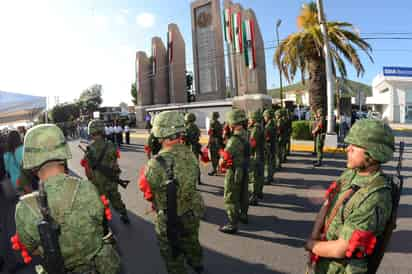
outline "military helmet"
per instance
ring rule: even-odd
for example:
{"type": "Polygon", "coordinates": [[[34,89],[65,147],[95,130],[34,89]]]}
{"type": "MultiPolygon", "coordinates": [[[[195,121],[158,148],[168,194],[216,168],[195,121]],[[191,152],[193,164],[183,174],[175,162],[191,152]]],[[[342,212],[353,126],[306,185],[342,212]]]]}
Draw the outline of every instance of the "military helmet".
{"type": "Polygon", "coordinates": [[[353,125],[345,139],[345,143],[352,144],[364,148],[371,158],[379,162],[384,163],[392,159],[393,154],[394,150],[394,136],[392,131],[390,127],[386,124],[379,120],[365,119],[359,120],[353,125]]]}
{"type": "Polygon", "coordinates": [[[316,114],[320,115],[321,116],[325,115],[324,114],[324,112],[322,108],[318,108],[320,109],[317,109],[316,114]]]}
{"type": "Polygon", "coordinates": [[[99,120],[91,120],[88,125],[88,134],[91,135],[102,133],[104,133],[104,125],[103,121],[99,120]]]}
{"type": "Polygon", "coordinates": [[[248,114],[248,118],[257,122],[260,122],[262,120],[262,116],[260,111],[258,109],[257,111],[249,112],[248,114]]]}
{"type": "Polygon", "coordinates": [[[219,112],[213,112],[212,115],[212,119],[214,119],[214,120],[219,118],[220,117],[219,112]]]}
{"type": "Polygon", "coordinates": [[[281,109],[277,109],[275,112],[275,115],[277,118],[282,117],[282,113],[281,109]]]}
{"type": "Polygon", "coordinates": [[[71,159],[72,155],[63,133],[60,128],[53,124],[43,124],[34,127],[27,131],[24,142],[23,155],[23,169],[31,169],[41,167],[45,163],[52,160],[62,160],[71,159]]]}
{"type": "Polygon", "coordinates": [[[154,117],[154,122],[151,131],[156,138],[166,138],[171,136],[185,131],[184,118],[182,114],[177,111],[164,111],[154,117]]]}
{"type": "Polygon", "coordinates": [[[269,109],[266,109],[263,113],[263,117],[268,117],[269,119],[273,118],[273,111],[269,109]]]}
{"type": "Polygon", "coordinates": [[[231,125],[239,125],[246,121],[247,119],[246,115],[244,111],[240,109],[233,109],[227,113],[227,115],[226,119],[228,124],[231,125]]]}
{"type": "Polygon", "coordinates": [[[184,121],[187,122],[194,122],[196,121],[196,117],[194,113],[187,113],[184,118],[184,121]]]}

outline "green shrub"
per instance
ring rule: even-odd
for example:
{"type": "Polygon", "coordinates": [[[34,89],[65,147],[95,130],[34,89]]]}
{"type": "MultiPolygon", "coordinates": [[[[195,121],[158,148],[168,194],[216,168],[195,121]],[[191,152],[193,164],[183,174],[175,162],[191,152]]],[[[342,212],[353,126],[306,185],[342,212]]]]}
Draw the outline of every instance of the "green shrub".
{"type": "Polygon", "coordinates": [[[312,121],[301,120],[299,121],[293,121],[292,124],[292,138],[296,140],[313,140],[313,138],[311,132],[312,125],[312,121]]]}

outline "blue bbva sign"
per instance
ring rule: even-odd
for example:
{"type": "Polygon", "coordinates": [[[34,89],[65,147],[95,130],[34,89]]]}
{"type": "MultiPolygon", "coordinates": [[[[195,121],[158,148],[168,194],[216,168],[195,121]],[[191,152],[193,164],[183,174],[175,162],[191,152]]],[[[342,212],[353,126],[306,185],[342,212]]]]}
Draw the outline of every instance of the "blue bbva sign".
{"type": "Polygon", "coordinates": [[[412,77],[412,67],[383,67],[383,75],[386,76],[390,76],[407,77],[412,77]]]}

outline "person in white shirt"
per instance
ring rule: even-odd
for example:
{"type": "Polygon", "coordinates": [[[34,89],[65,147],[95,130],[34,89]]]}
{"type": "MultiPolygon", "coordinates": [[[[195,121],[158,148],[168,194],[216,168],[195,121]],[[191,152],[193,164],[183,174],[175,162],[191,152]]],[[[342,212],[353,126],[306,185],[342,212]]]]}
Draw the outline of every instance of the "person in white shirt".
{"type": "Polygon", "coordinates": [[[124,128],[125,136],[125,140],[126,144],[130,144],[130,130],[128,125],[127,124],[124,128]]]}

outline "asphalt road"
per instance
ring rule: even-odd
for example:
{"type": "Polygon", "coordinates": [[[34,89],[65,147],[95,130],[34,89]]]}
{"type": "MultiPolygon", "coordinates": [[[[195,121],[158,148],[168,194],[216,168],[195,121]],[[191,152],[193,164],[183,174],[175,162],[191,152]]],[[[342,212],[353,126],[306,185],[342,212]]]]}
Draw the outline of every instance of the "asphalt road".
{"type": "MultiPolygon", "coordinates": [[[[204,250],[204,264],[208,273],[264,274],[269,273],[304,273],[307,258],[303,246],[308,235],[325,189],[341,172],[345,166],[345,154],[326,154],[323,168],[312,168],[312,156],[308,153],[293,152],[281,171],[276,173],[276,182],[264,188],[264,199],[260,206],[250,208],[249,225],[240,225],[240,232],[236,235],[223,234],[217,231],[218,227],[225,223],[225,213],[223,209],[223,177],[207,177],[208,166],[202,166],[202,180],[204,184],[199,187],[207,206],[206,219],[201,223],[200,240],[204,250]]],[[[121,177],[133,180],[127,190],[120,189],[131,218],[131,226],[122,225],[116,213],[111,225],[117,236],[126,272],[132,274],[162,274],[166,273],[157,245],[152,222],[154,215],[150,211],[150,205],[143,198],[136,184],[138,172],[146,162],[141,139],[133,139],[134,145],[122,147],[120,163],[123,172],[121,177]]],[[[402,140],[406,142],[403,173],[406,179],[399,212],[398,225],[378,273],[412,273],[412,242],[412,132],[398,132],[397,141],[402,140]]],[[[69,164],[74,172],[83,176],[83,172],[79,164],[82,153],[77,147],[78,141],[71,142],[73,157],[69,164]]],[[[383,168],[388,173],[394,173],[395,162],[390,162],[383,168]]],[[[18,273],[33,273],[27,270],[18,273]]]]}

